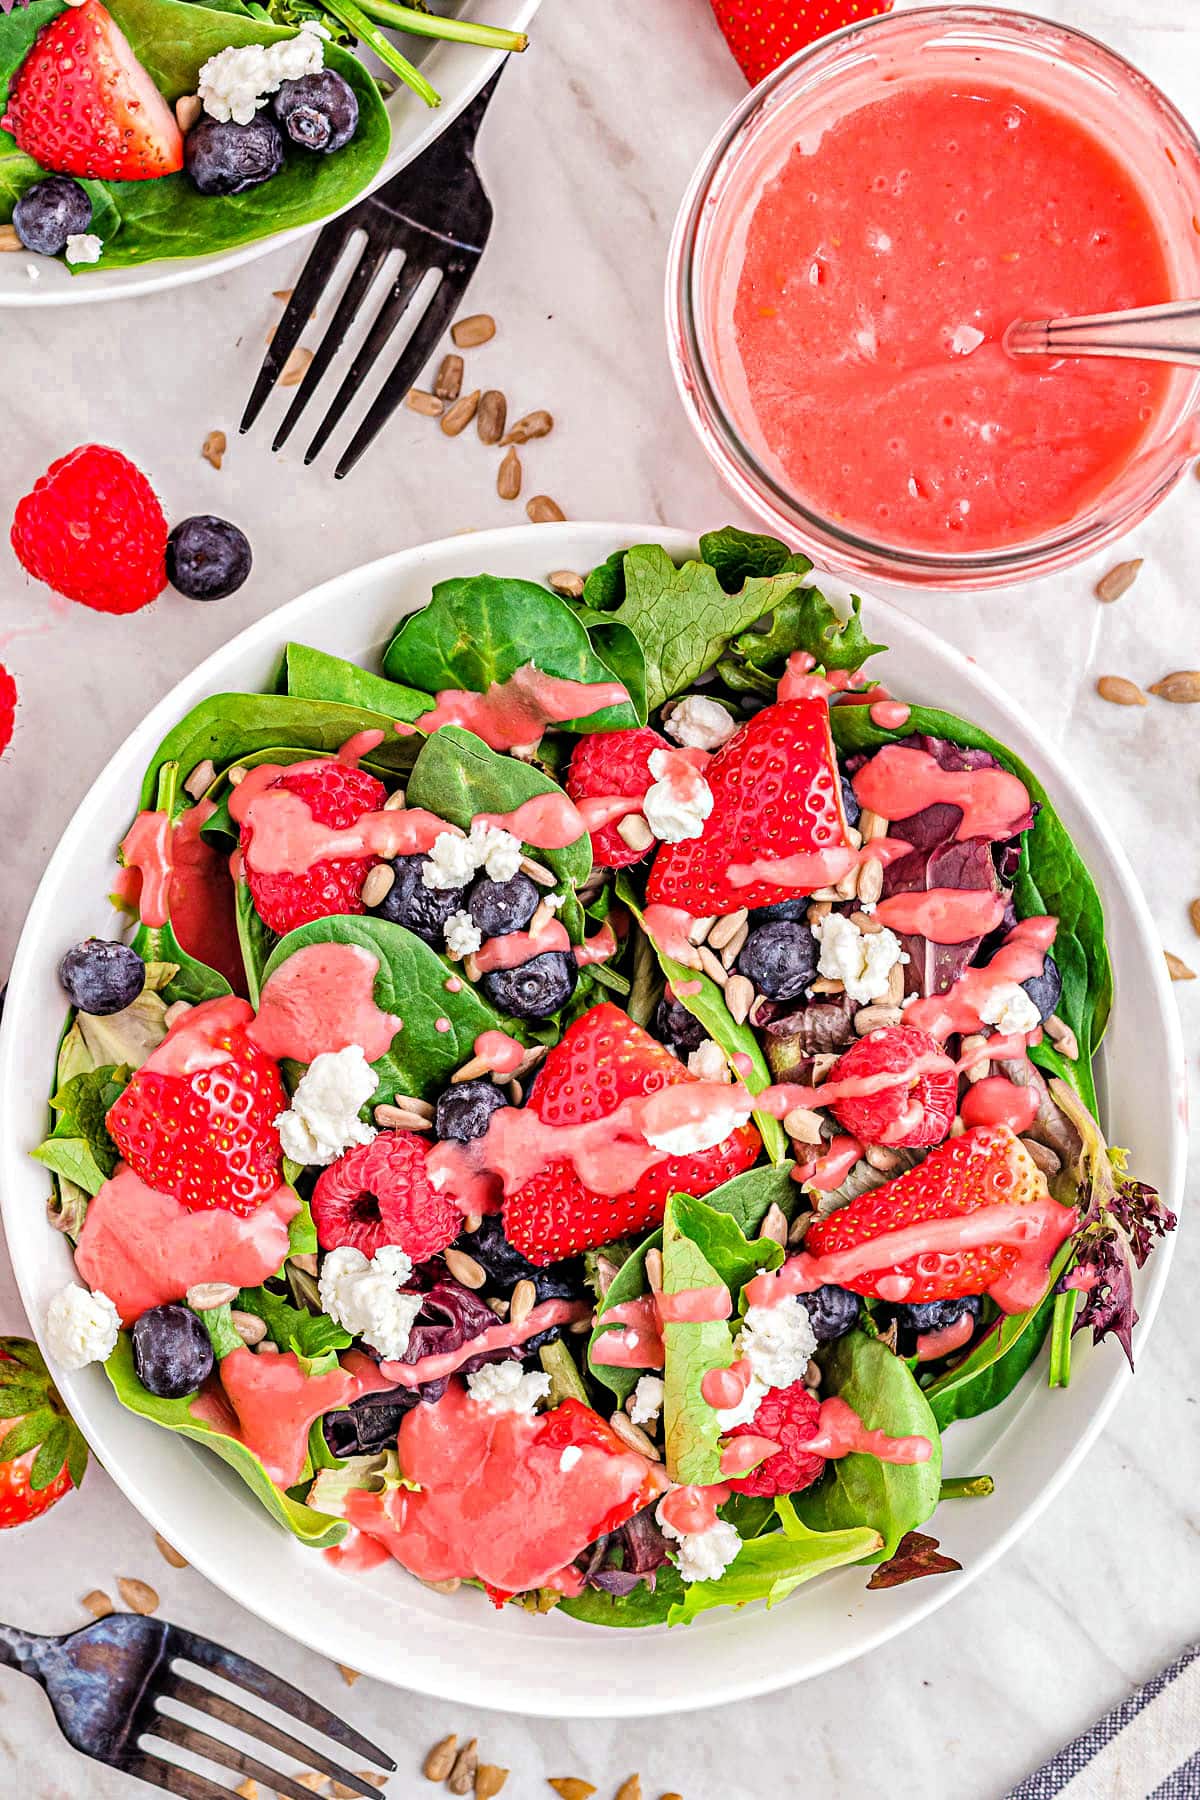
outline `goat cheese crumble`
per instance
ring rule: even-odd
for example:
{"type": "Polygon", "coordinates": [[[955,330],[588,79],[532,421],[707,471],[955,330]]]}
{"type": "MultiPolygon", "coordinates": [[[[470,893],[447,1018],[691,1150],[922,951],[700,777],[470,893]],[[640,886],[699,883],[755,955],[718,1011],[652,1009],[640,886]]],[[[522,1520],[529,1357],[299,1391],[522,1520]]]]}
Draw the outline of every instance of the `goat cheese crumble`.
{"type": "Polygon", "coordinates": [[[656,838],[663,842],[674,843],[701,836],[705,821],[712,812],[714,802],[711,790],[703,777],[680,752],[659,749],[651,752],[648,762],[650,773],[656,778],[643,797],[642,812],[648,826],[656,838]]]}
{"type": "Polygon", "coordinates": [[[1000,988],[989,995],[980,1010],[980,1017],[983,1022],[995,1025],[1002,1035],[1030,1033],[1041,1024],[1040,1012],[1024,988],[1014,983],[1000,988]]]}
{"type": "Polygon", "coordinates": [[[640,1426],[654,1421],[661,1411],[665,1397],[665,1386],[662,1379],[654,1375],[641,1375],[633,1391],[633,1403],[629,1411],[629,1417],[632,1423],[640,1426]]]}
{"type": "Polygon", "coordinates": [[[522,854],[520,841],[510,832],[478,820],[473,823],[469,835],[463,836],[449,831],[439,834],[421,870],[422,885],[432,889],[447,889],[465,886],[481,868],[491,880],[502,882],[510,880],[519,870],[522,854]]]}
{"type": "Polygon", "coordinates": [[[52,1358],[65,1369],[78,1370],[92,1362],[105,1361],[116,1346],[121,1323],[120,1316],[113,1301],[100,1289],[93,1292],[78,1284],[70,1283],[49,1301],[46,1317],[47,1338],[52,1358]]]}
{"type": "Polygon", "coordinates": [[[706,1531],[698,1533],[680,1533],[657,1511],[656,1516],[665,1536],[678,1544],[675,1559],[679,1575],[684,1582],[718,1579],[735,1559],[741,1549],[742,1541],[735,1527],[726,1521],[719,1520],[706,1531]]]}
{"type": "Polygon", "coordinates": [[[424,1301],[420,1293],[401,1293],[397,1289],[412,1276],[411,1258],[397,1245],[383,1245],[370,1261],[357,1247],[345,1245],[328,1252],[322,1266],[319,1284],[320,1303],[325,1314],[391,1361],[402,1357],[408,1346],[411,1330],[424,1301]]]}
{"type": "MultiPolygon", "coordinates": [[[[677,1125],[655,1126],[654,1119],[658,1095],[651,1095],[646,1103],[643,1114],[643,1132],[646,1142],[652,1147],[669,1155],[687,1155],[698,1154],[724,1142],[734,1131],[746,1124],[750,1116],[751,1107],[731,1101],[707,1105],[702,1116],[677,1125]]],[[[668,1094],[673,1090],[659,1090],[668,1094]]]]}
{"type": "Polygon", "coordinates": [[[297,80],[324,67],[324,40],[328,34],[315,20],[304,21],[295,36],[269,44],[231,45],[207,59],[199,71],[198,92],[205,112],[218,121],[252,122],[260,105],[286,81],[297,80]]]}
{"type": "Polygon", "coordinates": [[[546,1397],[550,1390],[550,1377],[541,1371],[525,1371],[519,1361],[511,1360],[485,1365],[467,1376],[467,1386],[472,1399],[494,1411],[503,1411],[532,1413],[538,1401],[546,1397]]]}
{"type": "Polygon", "coordinates": [[[733,734],[737,728],[736,722],[718,702],[700,694],[689,694],[673,709],[663,727],[667,735],[683,746],[711,752],[721,747],[733,734]]]}
{"type": "Polygon", "coordinates": [[[807,1310],[798,1296],[788,1295],[777,1306],[749,1306],[735,1345],[737,1355],[748,1359],[753,1375],[768,1388],[786,1387],[803,1378],[816,1346],[816,1340],[807,1310]]]}
{"type": "Polygon", "coordinates": [[[275,1119],[284,1154],[297,1163],[321,1166],[332,1162],[350,1147],[370,1143],[377,1133],[358,1116],[379,1085],[361,1046],[351,1045],[335,1052],[322,1052],[315,1057],[296,1087],[290,1108],[275,1119]]]}
{"type": "Polygon", "coordinates": [[[482,934],[469,913],[463,909],[451,914],[444,923],[444,935],[447,951],[451,957],[461,958],[478,950],[482,942],[482,934]]]}
{"type": "Polygon", "coordinates": [[[895,934],[887,929],[874,933],[864,933],[854,921],[845,915],[831,912],[811,927],[820,945],[819,973],[825,977],[841,980],[850,999],[857,1004],[867,1004],[882,998],[888,993],[890,972],[896,964],[908,961],[895,934]]]}
{"type": "Polygon", "coordinates": [[[100,260],[103,246],[100,237],[93,232],[68,234],[65,247],[65,259],[70,265],[93,264],[100,260]]]}
{"type": "Polygon", "coordinates": [[[714,1040],[706,1039],[687,1056],[687,1066],[690,1073],[705,1081],[723,1082],[732,1080],[732,1073],[724,1052],[714,1040]]]}
{"type": "Polygon", "coordinates": [[[583,1452],[581,1447],[576,1445],[569,1445],[563,1449],[559,1461],[560,1472],[567,1473],[576,1466],[582,1458],[583,1452]]]}

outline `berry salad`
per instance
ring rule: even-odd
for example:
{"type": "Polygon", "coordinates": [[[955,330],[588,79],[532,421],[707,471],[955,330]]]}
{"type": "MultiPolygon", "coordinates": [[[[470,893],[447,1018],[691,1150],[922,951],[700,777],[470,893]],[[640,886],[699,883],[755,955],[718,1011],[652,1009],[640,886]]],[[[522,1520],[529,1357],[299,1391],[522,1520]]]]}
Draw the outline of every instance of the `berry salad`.
{"type": "Polygon", "coordinates": [[[398,626],[377,672],[289,643],[271,692],[206,698],[168,733],[149,765],[113,883],[129,929],[64,947],[59,975],[70,1004],[39,1161],[53,1173],[52,1222],[72,1241],[78,1278],[51,1302],[44,1342],[61,1367],[101,1360],[123,1405],[223,1457],[282,1526],[353,1571],[391,1560],[424,1583],[612,1627],[687,1622],[707,1608],[779,1599],[826,1569],[868,1563],[874,1588],[956,1567],[920,1529],[943,1498],[991,1491],[987,1475],[942,1477],[943,1433],[1004,1401],[1038,1359],[1065,1386],[1076,1332],[1131,1345],[1134,1273],[1173,1219],[1098,1126],[1092,1066],[1113,992],[1098,895],[1048,797],[1028,769],[970,722],[888,694],[883,648],[828,603],[784,544],[726,528],[681,567],[647,544],[547,586],[486,575],[444,583],[398,626]]]}
{"type": "Polygon", "coordinates": [[[223,0],[213,6],[170,0],[33,0],[0,10],[0,152],[5,164],[0,210],[11,248],[64,261],[74,273],[221,252],[342,210],[372,183],[389,152],[390,126],[383,99],[395,83],[379,80],[358,57],[363,49],[431,106],[440,96],[380,27],[463,40],[497,49],[522,50],[524,35],[431,14],[388,0],[223,0]]]}

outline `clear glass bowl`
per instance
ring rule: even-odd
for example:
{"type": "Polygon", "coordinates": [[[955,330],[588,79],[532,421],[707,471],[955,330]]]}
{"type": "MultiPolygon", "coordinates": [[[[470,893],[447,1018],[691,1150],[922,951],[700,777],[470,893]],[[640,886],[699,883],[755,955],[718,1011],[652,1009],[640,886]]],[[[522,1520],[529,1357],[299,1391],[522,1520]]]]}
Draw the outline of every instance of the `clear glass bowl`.
{"type": "Polygon", "coordinates": [[[721,127],[694,176],[676,219],[667,272],[668,343],[677,383],[688,415],[717,470],[743,502],[782,535],[837,572],[908,584],[984,588],[1047,574],[1076,562],[1136,525],[1170,491],[1200,447],[1200,374],[1176,369],[1134,458],[1069,522],[1034,538],[985,549],[937,552],[876,541],[822,515],[787,486],[736,418],[737,404],[723,383],[714,346],[743,255],[745,232],[758,196],[788,153],[806,119],[846,113],[880,96],[880,83],[920,56],[920,76],[965,72],[986,57],[990,79],[1000,77],[1080,119],[1131,170],[1161,237],[1173,296],[1200,294],[1200,143],[1189,125],[1156,87],[1114,51],[1082,33],[1024,13],[953,5],[885,15],[846,28],[791,59],[754,90],[721,127]]]}

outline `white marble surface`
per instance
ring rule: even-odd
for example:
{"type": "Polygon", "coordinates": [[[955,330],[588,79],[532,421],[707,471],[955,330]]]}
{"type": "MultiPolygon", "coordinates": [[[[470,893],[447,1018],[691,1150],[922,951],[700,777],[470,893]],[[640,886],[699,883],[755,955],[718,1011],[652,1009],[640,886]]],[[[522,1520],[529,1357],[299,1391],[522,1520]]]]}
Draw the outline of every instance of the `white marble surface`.
{"type": "MultiPolygon", "coordinates": [[[[466,1670],[461,1710],[361,1682],[349,1692],[334,1669],[239,1611],[194,1573],[161,1563],[147,1528],[98,1468],[49,1522],[0,1540],[0,1614],[51,1631],[81,1622],[80,1595],[125,1573],[155,1582],[169,1616],[230,1642],[305,1685],[394,1749],[402,1768],[390,1791],[423,1794],[417,1760],[445,1730],[479,1731],[488,1758],[513,1768],[505,1800],[543,1795],[545,1774],[587,1774],[605,1800],[629,1771],[642,1771],[648,1800],[670,1788],[693,1800],[780,1800],[798,1789],[840,1800],[995,1796],[1200,1632],[1195,1583],[1200,1475],[1194,1322],[1200,1251],[1186,1231],[1155,1335],[1110,1429],[1050,1514],[958,1603],[863,1663],[751,1705],[657,1723],[547,1723],[473,1713],[466,1670]]],[[[523,516],[494,496],[494,455],[404,412],[348,482],[269,451],[265,427],[243,441],[233,433],[277,307],[270,290],[290,286],[304,256],[293,248],[206,286],[92,311],[4,316],[5,457],[0,476],[0,519],[51,458],[88,438],[117,443],[150,472],[171,516],[212,509],[240,520],[256,546],[256,574],[235,598],[204,608],[172,595],[128,621],[53,606],[0,549],[0,656],[15,672],[23,700],[14,744],[0,768],[0,967],[5,965],[44,858],[94,771],[146,707],[213,645],[314,581],[400,545],[523,516]],[[232,441],[221,473],[198,458],[204,433],[220,425],[232,441]]],[[[669,224],[689,170],[743,84],[701,0],[546,0],[531,53],[507,72],[482,139],[481,162],[498,220],[471,298],[501,322],[496,341],[471,356],[471,379],[505,388],[516,411],[547,405],[560,421],[553,436],[526,451],[527,492],[549,491],[572,516],[703,526],[736,516],[682,422],[663,355],[660,289],[669,224]]],[[[1186,908],[1200,887],[1195,825],[1199,765],[1195,717],[1184,708],[1116,709],[1096,699],[1093,680],[1106,671],[1148,681],[1200,661],[1193,567],[1200,554],[1200,493],[1190,479],[1122,552],[1147,559],[1136,590],[1109,609],[1091,596],[1098,567],[988,600],[911,593],[900,600],[1007,682],[1078,761],[1144,881],[1166,945],[1200,964],[1186,908]]],[[[35,1687],[0,1669],[0,1789],[28,1800],[117,1799],[147,1790],[79,1761],[56,1735],[35,1687]]],[[[1190,0],[1045,0],[1041,8],[1104,36],[1137,59],[1193,117],[1200,115],[1200,56],[1190,0]]],[[[0,1330],[22,1330],[19,1302],[0,1268],[0,1330]]],[[[1194,1044],[1200,986],[1176,986],[1194,1044]]]]}

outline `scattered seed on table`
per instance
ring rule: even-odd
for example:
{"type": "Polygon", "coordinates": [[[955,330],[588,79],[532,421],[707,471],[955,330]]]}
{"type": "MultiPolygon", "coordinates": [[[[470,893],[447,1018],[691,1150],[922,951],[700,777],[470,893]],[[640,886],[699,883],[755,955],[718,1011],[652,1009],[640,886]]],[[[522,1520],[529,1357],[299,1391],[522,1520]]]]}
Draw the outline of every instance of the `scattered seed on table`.
{"type": "Polygon", "coordinates": [[[443,1782],[448,1776],[455,1762],[458,1740],[456,1734],[450,1734],[433,1746],[427,1755],[423,1764],[422,1771],[426,1779],[435,1782],[443,1782]]]}
{"type": "Polygon", "coordinates": [[[1111,603],[1123,596],[1134,584],[1143,565],[1143,559],[1138,558],[1119,563],[1107,572],[1097,583],[1095,589],[1096,597],[1102,602],[1111,603]]]}
{"type": "Polygon", "coordinates": [[[544,409],[537,409],[516,420],[501,441],[504,445],[513,444],[522,444],[533,439],[545,437],[552,431],[554,424],[553,416],[544,409]]]}
{"type": "Polygon", "coordinates": [[[156,1590],[148,1584],[135,1578],[119,1577],[117,1583],[119,1593],[126,1606],[130,1611],[146,1616],[154,1613],[160,1605],[160,1599],[156,1590]]]}
{"type": "Polygon", "coordinates": [[[82,1598],[81,1604],[97,1619],[110,1615],[115,1609],[113,1603],[108,1595],[100,1590],[92,1590],[82,1598]]]}
{"type": "Polygon", "coordinates": [[[294,292],[294,288],[288,288],[286,289],[273,291],[273,297],[279,301],[286,304],[292,297],[294,292]]]}
{"type": "Polygon", "coordinates": [[[427,417],[440,417],[444,411],[444,402],[434,394],[414,388],[409,390],[405,402],[408,409],[427,417]]]}
{"type": "Polygon", "coordinates": [[[227,448],[227,438],[224,431],[217,429],[207,433],[202,446],[201,455],[216,471],[222,468],[222,460],[227,448]]]}
{"type": "Polygon", "coordinates": [[[526,504],[526,513],[532,523],[564,522],[566,515],[554,500],[549,496],[541,494],[533,496],[526,504]]]}
{"type": "Polygon", "coordinates": [[[1102,699],[1115,704],[1127,706],[1144,706],[1148,704],[1145,694],[1135,683],[1121,676],[1107,675],[1097,679],[1096,689],[1102,699]]]}
{"type": "Polygon", "coordinates": [[[157,1548],[164,1559],[171,1567],[178,1569],[184,1568],[188,1566],[187,1560],[170,1544],[159,1534],[155,1532],[154,1539],[157,1548]]]}
{"type": "Polygon", "coordinates": [[[457,436],[464,430],[474,417],[479,403],[480,391],[475,390],[468,394],[462,395],[446,410],[440,421],[441,429],[446,435],[457,436]]]}
{"type": "Polygon", "coordinates": [[[482,393],[476,417],[477,431],[480,441],[489,446],[498,444],[504,432],[507,410],[506,396],[500,390],[490,389],[482,393]]]}
{"type": "Polygon", "coordinates": [[[435,395],[445,401],[452,401],[457,399],[461,393],[464,365],[462,357],[449,352],[443,359],[436,374],[433,389],[435,395]]]}
{"type": "Polygon", "coordinates": [[[1190,902],[1189,911],[1189,916],[1194,929],[1200,935],[1200,897],[1190,902]]]}
{"type": "Polygon", "coordinates": [[[299,385],[313,360],[313,350],[298,345],[292,351],[287,359],[279,378],[279,386],[284,387],[291,387],[299,385]]]}
{"type": "Polygon", "coordinates": [[[1200,670],[1182,670],[1172,672],[1150,687],[1150,693],[1169,702],[1187,704],[1200,702],[1200,670]]]}
{"type": "Polygon", "coordinates": [[[469,1794],[473,1786],[477,1765],[477,1740],[471,1737],[458,1753],[453,1766],[447,1783],[450,1793],[461,1796],[469,1794]]]}
{"type": "Polygon", "coordinates": [[[2,224],[0,228],[0,252],[16,252],[25,249],[14,227],[10,224],[2,224]]]}
{"type": "Polygon", "coordinates": [[[482,313],[469,316],[455,323],[451,330],[452,340],[458,349],[475,348],[493,339],[496,329],[495,322],[491,315],[482,313]]]}
{"type": "Polygon", "coordinates": [[[597,1791],[595,1785],[581,1778],[564,1777],[562,1778],[547,1778],[548,1785],[561,1796],[561,1800],[589,1800],[597,1791]]]}
{"type": "Polygon", "coordinates": [[[642,1787],[640,1775],[635,1774],[629,1777],[618,1789],[614,1800],[642,1800],[642,1787]]]}
{"type": "Polygon", "coordinates": [[[1196,979],[1195,973],[1181,958],[1166,950],[1164,954],[1170,976],[1173,981],[1183,981],[1196,979]]]}
{"type": "Polygon", "coordinates": [[[513,501],[519,497],[522,483],[522,465],[515,449],[509,447],[500,463],[497,475],[497,493],[502,500],[513,501]]]}
{"type": "Polygon", "coordinates": [[[474,1789],[475,1800],[494,1800],[494,1796],[498,1795],[504,1787],[510,1770],[493,1764],[480,1764],[476,1771],[474,1789]]]}
{"type": "Polygon", "coordinates": [[[360,1672],[348,1666],[339,1663],[335,1665],[347,1686],[351,1686],[355,1684],[360,1677],[360,1672]]]}

